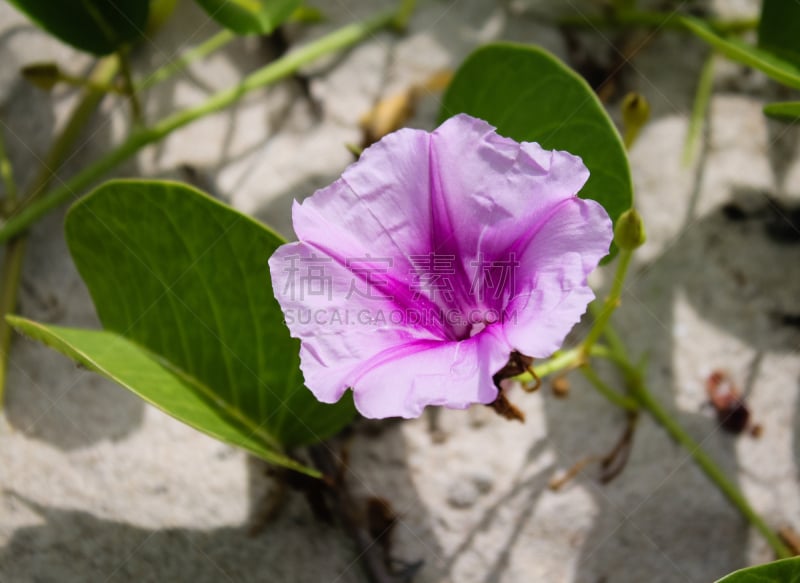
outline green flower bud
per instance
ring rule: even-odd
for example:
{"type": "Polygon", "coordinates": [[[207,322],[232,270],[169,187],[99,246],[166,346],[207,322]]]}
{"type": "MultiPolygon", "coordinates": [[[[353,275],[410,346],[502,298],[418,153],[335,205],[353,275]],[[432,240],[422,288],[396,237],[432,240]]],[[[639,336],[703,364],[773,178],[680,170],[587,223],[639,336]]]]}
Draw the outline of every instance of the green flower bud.
{"type": "Polygon", "coordinates": [[[623,99],[622,106],[623,140],[625,145],[628,150],[635,141],[641,129],[647,122],[650,116],[650,107],[646,98],[641,94],[634,92],[630,92],[623,99]]]}
{"type": "Polygon", "coordinates": [[[646,235],[644,225],[641,216],[635,209],[631,208],[623,213],[619,218],[615,227],[614,234],[614,240],[618,247],[623,250],[634,250],[642,245],[646,240],[646,235]]]}

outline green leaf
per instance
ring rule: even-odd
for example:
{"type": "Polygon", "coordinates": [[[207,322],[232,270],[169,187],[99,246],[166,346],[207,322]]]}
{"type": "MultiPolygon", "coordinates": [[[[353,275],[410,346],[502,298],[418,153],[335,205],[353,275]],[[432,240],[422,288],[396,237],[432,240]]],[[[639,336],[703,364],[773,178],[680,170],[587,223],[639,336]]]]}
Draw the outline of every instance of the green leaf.
{"type": "Polygon", "coordinates": [[[764,107],[764,112],[768,117],[790,122],[800,121],[800,101],[796,101],[794,102],[785,102],[769,104],[764,107]]]}
{"type": "Polygon", "coordinates": [[[302,4],[304,0],[196,0],[199,5],[214,19],[222,25],[240,35],[253,34],[268,34],[289,18],[295,10],[302,4]]]}
{"type": "Polygon", "coordinates": [[[676,16],[689,31],[708,43],[726,57],[764,72],[768,76],[790,87],[800,88],[800,67],[791,62],[760,48],[748,44],[736,38],[728,38],[720,36],[705,22],[697,18],[686,16],[676,16]]]}
{"type": "Polygon", "coordinates": [[[115,51],[123,44],[132,42],[141,36],[146,27],[149,9],[149,2],[142,0],[60,0],[56,3],[51,0],[9,0],[39,26],[57,38],[81,50],[98,55],[104,55],[115,51]]]}
{"type": "MultiPolygon", "coordinates": [[[[260,441],[261,451],[310,444],[334,434],[352,419],[355,410],[350,398],[333,405],[320,404],[304,386],[299,366],[299,342],[290,337],[279,306],[273,296],[267,260],[283,240],[264,226],[186,185],[159,181],[110,181],[75,204],[68,214],[66,225],[67,242],[74,260],[92,296],[105,333],[126,339],[184,382],[180,386],[190,404],[203,398],[221,414],[207,427],[208,415],[196,418],[186,414],[192,407],[178,408],[172,393],[161,393],[160,384],[150,376],[132,377],[124,384],[180,420],[239,446],[239,442],[225,437],[232,432],[260,441]]],[[[121,377],[121,370],[109,368],[111,378],[121,377]]],[[[99,358],[99,354],[86,350],[89,358],[99,358]]]]}
{"type": "Polygon", "coordinates": [[[485,46],[472,53],[458,70],[445,96],[440,116],[444,119],[461,112],[483,119],[496,126],[499,133],[519,141],[534,141],[546,148],[564,150],[580,156],[590,171],[590,177],[579,196],[596,200],[603,205],[614,221],[632,205],[633,191],[628,161],[620,136],[593,91],[579,75],[545,50],[533,46],[499,43],[485,46]]]}
{"type": "Polygon", "coordinates": [[[796,64],[800,64],[800,3],[793,0],[763,0],[758,30],[758,43],[760,47],[796,64]]]}
{"type": "Polygon", "coordinates": [[[277,452],[280,447],[269,434],[245,418],[241,418],[223,402],[216,401],[212,390],[163,362],[159,358],[133,342],[113,332],[94,330],[84,330],[45,325],[15,316],[6,316],[9,323],[22,333],[62,353],[88,369],[116,382],[178,419],[220,440],[243,448],[273,463],[306,472],[306,468],[277,452]]]}
{"type": "Polygon", "coordinates": [[[800,583],[800,557],[794,557],[758,566],[742,569],[734,572],[720,579],[717,583],[800,583]]]}

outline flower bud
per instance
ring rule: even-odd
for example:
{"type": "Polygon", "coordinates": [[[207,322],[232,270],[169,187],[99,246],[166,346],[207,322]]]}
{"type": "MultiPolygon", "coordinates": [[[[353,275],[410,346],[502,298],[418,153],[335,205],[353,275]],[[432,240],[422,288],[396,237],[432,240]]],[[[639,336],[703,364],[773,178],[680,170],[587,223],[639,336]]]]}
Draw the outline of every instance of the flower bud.
{"type": "Polygon", "coordinates": [[[641,94],[635,92],[630,92],[623,98],[622,106],[623,139],[626,148],[630,149],[638,136],[639,132],[649,119],[650,115],[650,107],[646,98],[641,94]]]}
{"type": "Polygon", "coordinates": [[[177,4],[177,0],[150,0],[148,18],[146,26],[146,33],[149,35],[156,33],[169,19],[172,15],[177,4]]]}
{"type": "Polygon", "coordinates": [[[633,207],[623,213],[619,218],[615,227],[614,234],[614,240],[618,247],[623,250],[634,250],[642,245],[647,240],[642,217],[633,207]]]}

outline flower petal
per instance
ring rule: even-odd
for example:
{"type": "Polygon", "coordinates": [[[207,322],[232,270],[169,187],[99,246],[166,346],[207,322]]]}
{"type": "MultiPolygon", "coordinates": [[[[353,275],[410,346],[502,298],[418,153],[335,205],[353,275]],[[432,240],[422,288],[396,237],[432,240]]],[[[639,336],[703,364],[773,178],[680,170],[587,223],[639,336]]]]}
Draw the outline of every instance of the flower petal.
{"type": "Polygon", "coordinates": [[[421,414],[425,406],[434,405],[463,409],[477,403],[489,404],[497,398],[497,390],[491,378],[508,362],[510,350],[499,327],[485,328],[481,333],[460,342],[424,341],[410,343],[378,356],[371,362],[365,364],[365,369],[355,381],[353,389],[356,407],[363,416],[371,418],[382,418],[396,416],[413,419],[421,414]]]}
{"type": "Polygon", "coordinates": [[[334,258],[303,242],[282,245],[272,256],[269,261],[274,293],[284,313],[286,323],[292,336],[301,340],[301,367],[307,385],[321,402],[336,402],[351,383],[352,371],[366,360],[387,349],[417,339],[438,339],[424,327],[408,326],[403,319],[408,312],[397,307],[390,298],[365,282],[334,258]]]}
{"type": "Polygon", "coordinates": [[[563,201],[573,198],[589,177],[589,173],[580,158],[565,152],[544,150],[536,143],[521,143],[498,135],[493,127],[484,121],[465,115],[458,115],[448,120],[433,132],[431,140],[431,194],[434,217],[433,232],[434,250],[439,253],[456,255],[460,261],[457,281],[462,283],[459,306],[474,304],[466,285],[480,277],[478,267],[486,262],[507,260],[509,253],[528,241],[529,235],[563,201]]]}
{"type": "Polygon", "coordinates": [[[491,255],[492,248],[505,249],[548,213],[555,204],[574,196],[588,179],[589,174],[581,159],[565,152],[544,150],[536,143],[520,143],[497,134],[492,126],[485,122],[462,114],[449,119],[433,132],[431,140],[431,195],[434,200],[435,226],[441,234],[438,251],[451,246],[471,256],[484,251],[491,255]]]}
{"type": "Polygon", "coordinates": [[[601,259],[607,254],[612,237],[611,221],[602,206],[595,202],[575,197],[560,204],[536,231],[519,257],[518,277],[515,286],[516,297],[511,299],[506,309],[507,319],[503,328],[510,345],[523,354],[538,358],[548,357],[559,348],[567,334],[580,319],[594,295],[587,283],[588,274],[595,269],[601,259]]]}
{"type": "Polygon", "coordinates": [[[293,207],[293,226],[299,239],[321,249],[329,249],[333,243],[337,255],[355,257],[370,254],[375,257],[390,257],[395,260],[391,272],[396,280],[408,281],[413,268],[408,256],[430,252],[430,199],[428,187],[428,151],[430,134],[420,130],[404,129],[389,135],[363,152],[359,160],[347,168],[340,179],[293,207]]]}

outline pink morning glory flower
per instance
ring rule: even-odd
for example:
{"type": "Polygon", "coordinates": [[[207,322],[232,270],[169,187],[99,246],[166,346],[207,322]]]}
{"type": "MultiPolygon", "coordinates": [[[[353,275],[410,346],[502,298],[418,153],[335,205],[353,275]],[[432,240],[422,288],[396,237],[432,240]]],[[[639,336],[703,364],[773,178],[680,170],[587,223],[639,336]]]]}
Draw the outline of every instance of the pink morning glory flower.
{"type": "Polygon", "coordinates": [[[334,183],[293,207],[293,225],[299,241],[282,245],[269,260],[274,290],[292,335],[301,340],[301,367],[307,386],[321,402],[335,403],[351,387],[357,408],[366,418],[417,417],[428,404],[462,409],[476,403],[491,404],[499,395],[492,376],[506,365],[513,351],[541,359],[556,351],[594,297],[586,278],[608,251],[612,236],[611,219],[598,203],[576,197],[590,174],[581,159],[566,152],[545,150],[535,143],[522,143],[500,136],[487,122],[462,114],[449,119],[433,132],[404,129],[387,136],[366,150],[334,183]]]}

